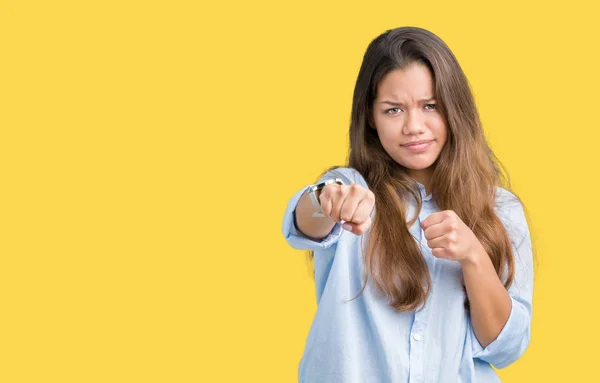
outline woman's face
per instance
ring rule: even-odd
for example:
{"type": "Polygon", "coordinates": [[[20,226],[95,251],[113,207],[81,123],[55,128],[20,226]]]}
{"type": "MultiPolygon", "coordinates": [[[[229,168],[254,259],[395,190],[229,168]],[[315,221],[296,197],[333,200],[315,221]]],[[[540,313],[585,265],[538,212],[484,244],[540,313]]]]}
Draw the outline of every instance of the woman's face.
{"type": "Polygon", "coordinates": [[[443,117],[437,108],[435,99],[433,79],[428,67],[420,63],[415,63],[402,70],[394,70],[383,77],[379,84],[376,98],[373,105],[373,115],[376,130],[383,147],[390,156],[398,163],[407,169],[409,174],[422,184],[427,185],[433,171],[432,166],[438,157],[446,141],[447,135],[447,128],[443,117]]]}

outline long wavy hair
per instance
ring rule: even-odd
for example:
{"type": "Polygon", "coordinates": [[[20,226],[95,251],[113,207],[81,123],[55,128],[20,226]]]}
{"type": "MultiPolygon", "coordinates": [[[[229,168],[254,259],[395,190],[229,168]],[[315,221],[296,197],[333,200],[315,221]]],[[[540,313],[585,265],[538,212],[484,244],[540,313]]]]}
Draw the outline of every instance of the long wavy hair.
{"type": "MultiPolygon", "coordinates": [[[[376,98],[378,84],[385,75],[394,70],[403,69],[416,62],[426,65],[431,72],[434,82],[434,91],[438,108],[445,120],[448,133],[447,140],[435,164],[431,182],[434,198],[440,210],[453,210],[474,233],[482,244],[490,258],[498,275],[508,290],[514,278],[514,257],[509,236],[503,224],[494,212],[497,185],[510,190],[509,180],[504,169],[486,142],[472,93],[466,77],[453,53],[439,37],[427,30],[415,27],[401,27],[384,32],[370,43],[364,55],[354,90],[351,116],[348,166],[357,170],[364,178],[375,197],[375,215],[364,254],[365,274],[363,287],[357,297],[363,292],[370,275],[378,291],[389,300],[391,306],[399,311],[416,310],[424,304],[430,292],[432,282],[427,266],[416,241],[409,232],[409,228],[416,220],[422,205],[418,184],[408,174],[406,169],[391,158],[382,145],[374,128],[372,104],[376,98]],[[416,215],[409,220],[406,208],[411,198],[417,203],[416,215]]],[[[337,167],[327,169],[323,174],[337,167]]]]}

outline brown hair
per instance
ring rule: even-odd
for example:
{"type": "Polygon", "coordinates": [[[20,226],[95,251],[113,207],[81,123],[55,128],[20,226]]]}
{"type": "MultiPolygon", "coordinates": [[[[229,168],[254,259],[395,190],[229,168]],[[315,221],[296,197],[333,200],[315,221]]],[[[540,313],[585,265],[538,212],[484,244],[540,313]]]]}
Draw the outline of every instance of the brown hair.
{"type": "Polygon", "coordinates": [[[484,247],[506,289],[511,285],[514,275],[514,259],[510,239],[503,224],[494,212],[497,185],[510,189],[501,165],[486,142],[477,109],[467,79],[453,53],[441,39],[425,29],[414,27],[402,27],[387,31],[374,39],[367,48],[355,85],[351,116],[348,166],[357,170],[365,179],[369,188],[375,195],[375,216],[364,255],[365,271],[365,284],[359,295],[364,291],[369,275],[380,293],[389,300],[391,306],[400,311],[417,310],[426,300],[432,285],[427,266],[418,246],[408,229],[415,222],[422,205],[418,184],[407,174],[406,169],[391,158],[381,144],[374,126],[372,106],[377,94],[377,87],[382,78],[391,71],[404,68],[416,62],[426,65],[434,78],[434,91],[439,111],[445,119],[448,131],[447,141],[435,163],[431,183],[434,198],[440,210],[453,210],[474,233],[484,247]],[[412,197],[417,203],[417,213],[407,225],[406,207],[412,197]]]}

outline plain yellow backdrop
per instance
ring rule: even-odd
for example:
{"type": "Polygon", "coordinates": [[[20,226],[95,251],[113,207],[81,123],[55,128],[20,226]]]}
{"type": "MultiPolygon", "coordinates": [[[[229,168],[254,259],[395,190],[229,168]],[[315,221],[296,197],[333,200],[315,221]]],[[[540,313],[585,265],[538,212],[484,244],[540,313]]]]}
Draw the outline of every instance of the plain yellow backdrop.
{"type": "Polygon", "coordinates": [[[305,252],[290,249],[281,233],[281,219],[289,197],[329,166],[345,163],[352,90],[367,43],[386,29],[409,24],[429,29],[447,42],[469,78],[490,144],[509,171],[515,188],[527,205],[538,250],[532,340],[529,350],[517,363],[499,372],[504,382],[592,382],[597,378],[598,334],[598,215],[597,192],[599,123],[597,117],[599,78],[597,4],[578,0],[558,3],[515,1],[497,3],[429,1],[320,2],[66,1],[0,1],[0,382],[293,382],[316,306],[313,283],[305,252]]]}

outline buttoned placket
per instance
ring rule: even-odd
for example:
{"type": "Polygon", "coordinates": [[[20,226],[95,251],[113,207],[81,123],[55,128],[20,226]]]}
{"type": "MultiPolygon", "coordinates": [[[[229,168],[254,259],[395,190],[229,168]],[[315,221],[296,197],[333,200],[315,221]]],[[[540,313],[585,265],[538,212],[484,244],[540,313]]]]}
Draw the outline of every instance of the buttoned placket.
{"type": "MultiPolygon", "coordinates": [[[[424,383],[424,353],[425,337],[427,325],[428,311],[429,308],[427,302],[422,308],[414,313],[413,321],[410,336],[409,382],[412,383],[424,383]]],[[[421,226],[421,222],[424,220],[433,212],[432,205],[431,195],[425,197],[425,189],[421,185],[421,197],[423,205],[417,221],[420,233],[419,244],[424,257],[429,268],[433,267],[434,258],[431,254],[425,236],[424,231],[421,226]]]]}

